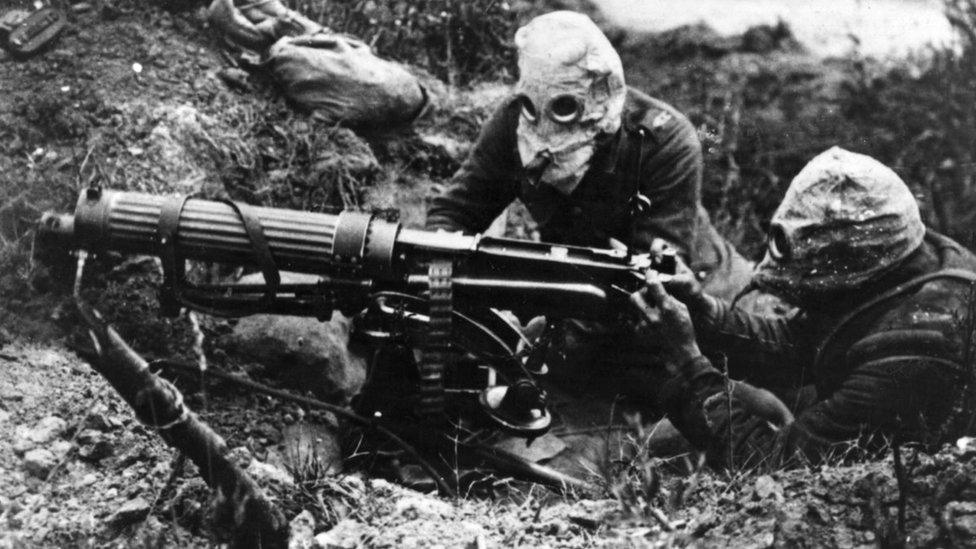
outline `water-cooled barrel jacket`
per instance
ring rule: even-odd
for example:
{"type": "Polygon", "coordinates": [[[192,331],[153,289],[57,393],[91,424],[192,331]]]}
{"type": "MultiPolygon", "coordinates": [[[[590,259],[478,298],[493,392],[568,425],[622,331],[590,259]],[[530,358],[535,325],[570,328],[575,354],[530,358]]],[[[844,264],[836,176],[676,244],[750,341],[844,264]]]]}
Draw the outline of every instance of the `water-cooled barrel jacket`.
{"type": "Polygon", "coordinates": [[[952,240],[929,230],[921,246],[897,268],[857,294],[817,308],[817,312],[799,310],[787,317],[762,317],[748,314],[721,303],[714,314],[694,318],[698,339],[706,353],[719,350],[740,367],[733,376],[745,373],[747,381],[766,387],[814,384],[817,396],[793,411],[794,421],[773,427],[762,414],[763,406],[750,397],[756,390],[744,382],[731,382],[707,360],[694,361],[666,386],[664,400],[673,422],[695,444],[706,450],[713,464],[720,466],[781,465],[801,456],[815,461],[829,454],[852,449],[849,442],[857,440],[864,449],[885,438],[932,443],[954,440],[958,407],[962,406],[967,378],[965,336],[971,288],[967,274],[944,277],[945,269],[976,270],[976,256],[952,240]]]}
{"type": "Polygon", "coordinates": [[[647,250],[655,236],[669,241],[703,270],[722,263],[729,247],[712,226],[707,213],[701,205],[702,152],[697,133],[689,121],[672,106],[633,89],[628,90],[621,130],[598,145],[590,166],[578,187],[567,197],[545,183],[535,186],[529,183],[518,156],[516,135],[521,109],[516,97],[507,98],[486,123],[467,158],[445,191],[432,199],[427,218],[427,228],[474,233],[484,231],[513,200],[520,198],[538,224],[541,237],[546,242],[606,248],[611,236],[639,252],[647,250]],[[650,208],[632,217],[631,199],[637,190],[651,200],[650,208]]]}

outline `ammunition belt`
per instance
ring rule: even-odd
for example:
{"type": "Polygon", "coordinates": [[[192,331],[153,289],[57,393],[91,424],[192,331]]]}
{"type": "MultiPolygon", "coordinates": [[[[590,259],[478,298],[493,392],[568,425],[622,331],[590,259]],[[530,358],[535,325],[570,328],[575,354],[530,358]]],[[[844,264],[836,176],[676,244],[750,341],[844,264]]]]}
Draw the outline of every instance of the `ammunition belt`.
{"type": "Polygon", "coordinates": [[[444,372],[453,364],[453,354],[451,348],[452,331],[453,297],[452,281],[453,263],[448,259],[435,259],[430,265],[428,273],[429,295],[429,329],[419,371],[419,402],[418,413],[429,418],[439,415],[444,412],[444,372]]]}

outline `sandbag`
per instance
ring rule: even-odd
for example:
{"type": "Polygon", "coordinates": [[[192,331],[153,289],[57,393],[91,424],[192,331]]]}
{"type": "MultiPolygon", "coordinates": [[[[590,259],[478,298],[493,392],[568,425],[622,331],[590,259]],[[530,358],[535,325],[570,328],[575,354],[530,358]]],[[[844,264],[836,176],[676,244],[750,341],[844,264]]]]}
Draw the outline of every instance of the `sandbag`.
{"type": "Polygon", "coordinates": [[[356,39],[347,36],[324,32],[315,34],[280,38],[268,51],[264,64],[289,100],[298,107],[319,112],[330,120],[352,126],[383,126],[407,124],[415,120],[428,104],[428,95],[416,77],[399,64],[376,57],[367,45],[356,39]]]}

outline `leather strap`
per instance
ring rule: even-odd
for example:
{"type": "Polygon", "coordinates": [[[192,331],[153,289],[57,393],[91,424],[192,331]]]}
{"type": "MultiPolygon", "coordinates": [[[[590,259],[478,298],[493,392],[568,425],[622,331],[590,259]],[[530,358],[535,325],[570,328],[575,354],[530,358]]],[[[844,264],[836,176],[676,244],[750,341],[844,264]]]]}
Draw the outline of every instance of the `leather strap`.
{"type": "Polygon", "coordinates": [[[637,149],[635,163],[635,171],[633,175],[632,182],[631,195],[628,200],[628,205],[630,209],[630,215],[632,219],[646,215],[652,206],[651,200],[645,195],[640,192],[640,185],[643,167],[644,153],[644,147],[647,129],[640,127],[637,131],[640,139],[637,145],[637,149]]]}
{"type": "Polygon", "coordinates": [[[163,279],[159,298],[162,316],[173,317],[178,315],[182,306],[182,299],[180,292],[185,276],[185,261],[179,253],[178,242],[178,227],[181,214],[189,195],[179,195],[168,199],[162,204],[157,229],[157,236],[163,273],[163,279]]]}
{"type": "Polygon", "coordinates": [[[255,305],[268,306],[275,300],[280,284],[280,274],[273,257],[262,226],[260,222],[253,213],[253,208],[249,205],[228,200],[222,201],[233,208],[241,220],[248,237],[254,253],[254,258],[262,272],[266,286],[265,293],[255,305]]]}
{"type": "MultiPolygon", "coordinates": [[[[185,280],[185,260],[180,253],[178,233],[180,217],[187,200],[192,197],[184,195],[166,200],[161,207],[157,230],[158,243],[163,272],[163,281],[159,298],[162,316],[176,317],[187,302],[183,295],[183,288],[193,289],[193,285],[185,280]]],[[[266,288],[261,298],[244,304],[244,308],[235,312],[246,314],[250,311],[266,310],[273,304],[280,286],[280,274],[273,257],[260,220],[254,215],[252,206],[227,200],[221,201],[230,206],[240,219],[252,248],[255,262],[260,268],[264,277],[266,288]]],[[[212,313],[221,312],[208,307],[197,306],[189,303],[195,308],[212,313]]]]}

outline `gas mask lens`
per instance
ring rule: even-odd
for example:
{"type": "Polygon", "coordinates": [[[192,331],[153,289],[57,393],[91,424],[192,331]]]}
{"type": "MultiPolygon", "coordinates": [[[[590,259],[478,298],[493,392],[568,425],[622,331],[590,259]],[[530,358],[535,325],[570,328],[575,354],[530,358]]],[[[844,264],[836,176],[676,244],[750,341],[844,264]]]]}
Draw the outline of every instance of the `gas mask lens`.
{"type": "Polygon", "coordinates": [[[552,120],[560,124],[569,124],[577,121],[580,117],[584,107],[583,103],[578,97],[571,95],[561,95],[552,99],[549,104],[548,112],[552,120]]]}
{"type": "Polygon", "coordinates": [[[529,122],[534,124],[538,118],[537,112],[531,100],[525,96],[519,96],[519,102],[521,109],[521,115],[529,122]]]}
{"type": "Polygon", "coordinates": [[[770,232],[768,240],[768,248],[770,256],[778,262],[789,261],[792,255],[790,243],[785,231],[782,226],[775,224],[770,228],[770,232]]]}

